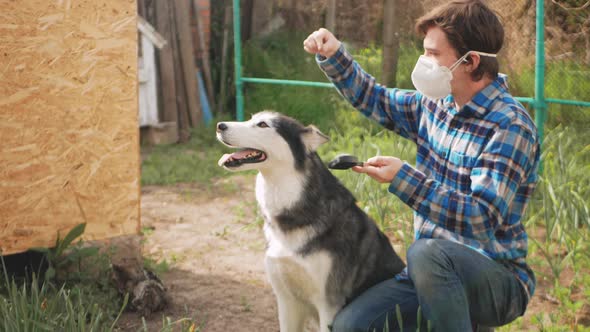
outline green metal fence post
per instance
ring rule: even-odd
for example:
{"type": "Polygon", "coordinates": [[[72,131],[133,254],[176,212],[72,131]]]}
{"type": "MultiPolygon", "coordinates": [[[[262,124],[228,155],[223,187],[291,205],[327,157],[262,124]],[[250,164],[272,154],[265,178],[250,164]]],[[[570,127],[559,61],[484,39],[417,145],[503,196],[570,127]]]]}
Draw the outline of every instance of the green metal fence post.
{"type": "Polygon", "coordinates": [[[234,63],[236,94],[236,115],[237,121],[244,121],[244,111],[243,88],[242,74],[241,59],[241,43],[240,10],[240,0],[233,0],[233,12],[234,50],[234,63]]]}
{"type": "Polygon", "coordinates": [[[537,127],[540,143],[543,143],[544,133],[544,127],[547,116],[547,104],[545,98],[545,92],[544,88],[545,80],[545,58],[544,35],[544,0],[538,0],[536,8],[536,48],[535,81],[535,98],[534,102],[535,114],[535,122],[537,127]]]}

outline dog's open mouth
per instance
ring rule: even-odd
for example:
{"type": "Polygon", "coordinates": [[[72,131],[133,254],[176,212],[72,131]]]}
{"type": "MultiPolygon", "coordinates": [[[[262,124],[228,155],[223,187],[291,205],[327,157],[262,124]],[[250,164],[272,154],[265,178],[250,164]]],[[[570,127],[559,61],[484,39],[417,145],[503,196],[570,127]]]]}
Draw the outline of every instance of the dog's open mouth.
{"type": "Polygon", "coordinates": [[[250,163],[258,163],[267,159],[266,154],[262,151],[249,148],[245,148],[231,154],[226,154],[222,156],[218,163],[221,166],[230,167],[237,167],[243,164],[250,163]]]}

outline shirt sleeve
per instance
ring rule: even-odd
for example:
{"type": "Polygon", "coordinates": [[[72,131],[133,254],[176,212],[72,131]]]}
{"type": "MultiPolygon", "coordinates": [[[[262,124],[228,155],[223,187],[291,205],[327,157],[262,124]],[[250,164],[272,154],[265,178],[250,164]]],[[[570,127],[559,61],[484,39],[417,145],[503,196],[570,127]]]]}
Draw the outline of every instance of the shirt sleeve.
{"type": "Polygon", "coordinates": [[[389,89],[377,83],[374,77],[366,73],[345,49],[341,44],[337,52],[329,58],[325,58],[319,55],[316,56],[316,61],[328,78],[335,86],[340,94],[364,115],[378,122],[386,128],[392,130],[400,135],[416,142],[418,133],[419,120],[421,115],[421,105],[422,95],[417,92],[408,92],[397,89],[389,89]]]}
{"type": "Polygon", "coordinates": [[[530,180],[532,173],[536,174],[539,158],[538,145],[535,133],[521,124],[510,124],[503,128],[499,128],[489,141],[475,163],[470,175],[471,183],[471,193],[464,193],[448,187],[433,179],[427,178],[425,174],[405,163],[389,186],[389,191],[397,196],[414,210],[439,226],[460,235],[472,238],[492,238],[498,226],[509,217],[509,208],[522,184],[530,180]]]}

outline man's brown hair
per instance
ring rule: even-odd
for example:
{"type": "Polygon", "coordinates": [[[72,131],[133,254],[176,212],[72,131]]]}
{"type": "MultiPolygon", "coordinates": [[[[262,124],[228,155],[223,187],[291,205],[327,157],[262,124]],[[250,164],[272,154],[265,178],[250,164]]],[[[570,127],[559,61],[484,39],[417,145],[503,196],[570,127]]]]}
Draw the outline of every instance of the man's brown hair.
{"type": "MultiPolygon", "coordinates": [[[[480,0],[454,0],[436,7],[418,19],[415,26],[416,32],[424,36],[431,27],[438,26],[443,30],[452,47],[456,50],[458,58],[469,51],[476,51],[497,54],[502,47],[504,38],[504,30],[497,14],[480,0]]],[[[484,75],[488,75],[492,80],[498,76],[499,66],[497,59],[493,57],[481,56],[479,66],[471,74],[472,80],[479,81],[484,75]]],[[[466,60],[472,61],[469,55],[466,60]]]]}

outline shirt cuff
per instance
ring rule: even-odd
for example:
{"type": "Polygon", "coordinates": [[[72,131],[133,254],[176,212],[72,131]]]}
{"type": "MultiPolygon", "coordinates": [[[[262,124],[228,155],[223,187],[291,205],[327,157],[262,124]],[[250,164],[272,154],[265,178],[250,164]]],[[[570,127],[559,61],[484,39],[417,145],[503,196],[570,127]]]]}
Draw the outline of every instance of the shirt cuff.
{"type": "Polygon", "coordinates": [[[395,274],[395,279],[398,281],[410,280],[408,273],[407,267],[405,267],[401,272],[396,275],[395,274]]]}
{"type": "Polygon", "coordinates": [[[346,50],[342,43],[339,48],[331,57],[327,58],[316,53],[316,61],[321,69],[323,70],[328,77],[333,78],[340,76],[352,65],[353,61],[352,55],[346,50]]]}
{"type": "Polygon", "coordinates": [[[404,163],[392,181],[389,186],[388,191],[397,196],[404,202],[411,207],[415,207],[421,200],[418,199],[418,194],[426,178],[425,174],[417,170],[406,162],[404,163]]]}

